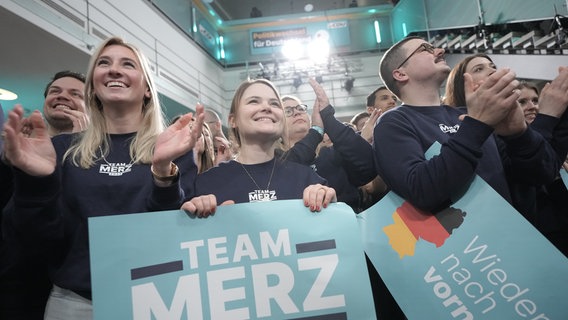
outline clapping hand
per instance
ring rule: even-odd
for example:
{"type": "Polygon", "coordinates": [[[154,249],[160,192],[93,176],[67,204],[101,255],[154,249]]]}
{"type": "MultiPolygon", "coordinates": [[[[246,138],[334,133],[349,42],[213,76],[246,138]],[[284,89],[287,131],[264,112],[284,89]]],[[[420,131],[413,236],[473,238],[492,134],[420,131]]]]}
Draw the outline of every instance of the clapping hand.
{"type": "Polygon", "coordinates": [[[539,97],[539,113],[549,115],[555,117],[560,118],[568,106],[568,67],[561,67],[559,69],[559,73],[557,77],[544,86],[539,97]]]}
{"type": "Polygon", "coordinates": [[[197,140],[201,137],[204,118],[204,108],[201,104],[197,104],[196,109],[195,116],[191,113],[184,114],[179,119],[160,134],[157,138],[152,163],[153,169],[155,173],[161,176],[169,176],[171,169],[170,163],[174,160],[193,149],[197,140]]]}
{"type": "Polygon", "coordinates": [[[29,118],[24,117],[23,107],[18,104],[8,114],[8,118],[1,133],[4,140],[4,157],[7,162],[32,176],[46,176],[53,173],[55,169],[57,156],[49,135],[41,113],[37,110],[33,112],[29,118]]]}
{"type": "Polygon", "coordinates": [[[499,69],[479,85],[474,85],[471,75],[467,74],[464,75],[466,100],[468,115],[494,128],[496,133],[500,135],[507,136],[518,134],[525,130],[527,126],[522,109],[516,102],[519,96],[520,90],[517,89],[519,82],[515,79],[516,75],[509,69],[499,69]]]}

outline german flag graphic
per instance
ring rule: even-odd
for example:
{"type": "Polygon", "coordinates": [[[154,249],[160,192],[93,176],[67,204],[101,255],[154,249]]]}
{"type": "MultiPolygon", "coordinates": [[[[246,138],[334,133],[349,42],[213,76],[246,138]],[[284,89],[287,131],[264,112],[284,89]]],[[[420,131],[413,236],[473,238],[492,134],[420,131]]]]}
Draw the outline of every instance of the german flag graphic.
{"type": "Polygon", "coordinates": [[[442,246],[451,233],[463,223],[466,213],[462,210],[450,207],[435,214],[430,213],[417,209],[408,202],[404,202],[401,206],[397,208],[393,214],[394,223],[383,228],[383,230],[389,239],[389,243],[398,254],[401,259],[405,256],[413,256],[415,251],[416,242],[420,239],[433,243],[438,247],[442,246]]]}

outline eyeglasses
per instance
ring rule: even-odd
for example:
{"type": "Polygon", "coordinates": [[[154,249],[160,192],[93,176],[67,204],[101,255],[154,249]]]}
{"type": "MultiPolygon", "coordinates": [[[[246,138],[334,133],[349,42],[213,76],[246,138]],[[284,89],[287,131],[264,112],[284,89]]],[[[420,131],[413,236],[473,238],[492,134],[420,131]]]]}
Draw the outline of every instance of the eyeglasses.
{"type": "Polygon", "coordinates": [[[412,56],[418,53],[425,51],[431,54],[434,54],[436,47],[435,47],[429,43],[425,42],[424,42],[405,59],[397,68],[397,69],[402,67],[412,56]]]}
{"type": "Polygon", "coordinates": [[[300,113],[306,113],[308,108],[308,106],[304,104],[299,104],[299,105],[292,107],[285,107],[284,109],[284,113],[286,117],[291,117],[294,113],[295,110],[299,112],[300,113]]]}

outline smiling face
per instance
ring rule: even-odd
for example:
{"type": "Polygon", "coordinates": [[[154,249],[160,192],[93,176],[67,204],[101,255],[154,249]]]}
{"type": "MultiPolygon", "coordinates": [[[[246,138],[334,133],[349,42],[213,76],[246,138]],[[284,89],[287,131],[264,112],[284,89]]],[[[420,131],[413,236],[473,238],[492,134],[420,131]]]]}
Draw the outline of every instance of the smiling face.
{"type": "MultiPolygon", "coordinates": [[[[276,91],[268,84],[261,82],[256,82],[251,84],[243,91],[240,97],[236,96],[237,101],[233,101],[232,109],[233,111],[229,117],[229,122],[231,127],[237,136],[237,140],[241,147],[249,142],[256,141],[269,143],[273,143],[282,136],[284,128],[284,114],[280,98],[276,91]]],[[[237,92],[241,91],[237,89],[237,92]]]]}
{"type": "Polygon", "coordinates": [[[520,90],[520,94],[517,100],[518,104],[522,107],[524,113],[525,119],[530,125],[535,119],[539,109],[538,100],[539,99],[538,94],[533,88],[527,87],[522,87],[520,90]]]}
{"type": "Polygon", "coordinates": [[[385,112],[395,107],[398,99],[392,92],[390,92],[387,88],[379,90],[375,93],[375,97],[373,106],[367,106],[367,112],[372,114],[373,109],[379,109],[385,112]]]}
{"type": "Polygon", "coordinates": [[[73,125],[72,120],[62,111],[65,109],[76,110],[84,113],[86,112],[83,92],[84,90],[84,83],[76,78],[70,77],[63,77],[56,80],[54,80],[47,90],[43,108],[44,115],[48,123],[57,129],[62,131],[72,129],[73,125]]]}
{"type": "Polygon", "coordinates": [[[103,107],[109,105],[126,105],[142,107],[144,99],[151,96],[150,91],[146,82],[141,65],[133,51],[126,47],[121,45],[111,45],[103,49],[96,61],[93,72],[93,87],[98,100],[102,103],[103,107]]]}

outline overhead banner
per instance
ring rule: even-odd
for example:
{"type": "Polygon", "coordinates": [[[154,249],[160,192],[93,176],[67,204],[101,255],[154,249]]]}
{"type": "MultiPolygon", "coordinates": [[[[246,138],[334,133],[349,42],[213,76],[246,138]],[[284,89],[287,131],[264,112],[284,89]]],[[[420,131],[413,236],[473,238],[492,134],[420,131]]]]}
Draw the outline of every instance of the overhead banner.
{"type": "Polygon", "coordinates": [[[199,10],[195,10],[195,22],[197,30],[194,35],[195,41],[208,51],[212,56],[217,57],[219,48],[217,40],[219,36],[218,32],[212,27],[199,10]]]}
{"type": "Polygon", "coordinates": [[[311,213],[299,199],[282,201],[220,206],[215,215],[206,219],[191,218],[184,211],[168,211],[89,218],[89,229],[94,319],[351,319],[375,319],[375,314],[367,269],[355,215],[349,207],[342,203],[333,204],[319,213],[311,213]]]}
{"type": "Polygon", "coordinates": [[[250,29],[251,54],[271,54],[275,52],[280,52],[282,48],[287,42],[292,41],[306,45],[315,40],[327,42],[331,48],[346,46],[350,45],[350,38],[348,21],[336,21],[313,23],[306,25],[299,25],[295,27],[280,27],[257,29],[250,29]]]}
{"type": "Polygon", "coordinates": [[[392,192],[372,207],[357,216],[366,253],[409,320],[420,319],[447,319],[469,320],[474,319],[540,319],[565,319],[568,314],[568,305],[565,301],[568,294],[568,259],[559,251],[484,181],[477,176],[465,195],[446,210],[433,214],[419,210],[392,192]]]}

